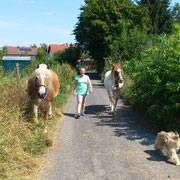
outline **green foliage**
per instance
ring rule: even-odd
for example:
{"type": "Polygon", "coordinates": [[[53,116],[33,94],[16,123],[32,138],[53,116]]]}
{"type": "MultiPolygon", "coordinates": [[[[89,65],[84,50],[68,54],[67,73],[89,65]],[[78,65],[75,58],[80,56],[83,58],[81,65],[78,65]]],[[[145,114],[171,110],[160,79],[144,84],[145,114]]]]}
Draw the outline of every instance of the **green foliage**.
{"type": "MultiPolygon", "coordinates": [[[[147,10],[144,8],[140,8],[136,6],[129,0],[123,1],[125,0],[108,0],[110,1],[102,0],[93,0],[89,1],[84,1],[87,3],[81,9],[82,12],[79,18],[79,22],[76,25],[74,32],[75,35],[80,47],[88,51],[92,57],[96,62],[99,74],[102,72],[105,64],[105,58],[109,57],[112,49],[115,49],[117,44],[119,46],[117,51],[119,51],[121,56],[126,57],[128,53],[127,48],[132,49],[131,41],[129,40],[135,39],[136,34],[146,33],[148,29],[149,19],[148,20],[147,10]],[[132,39],[127,39],[130,35],[132,39]]],[[[136,46],[138,42],[133,44],[133,46],[136,46]]]]}
{"type": "Polygon", "coordinates": [[[55,102],[54,102],[57,108],[63,109],[63,108],[67,101],[69,96],[70,93],[71,95],[73,85],[74,83],[75,76],[77,75],[75,69],[73,69],[70,65],[65,63],[60,66],[59,65],[58,73],[60,85],[60,92],[58,96],[56,97],[55,102]]]}
{"type": "Polygon", "coordinates": [[[175,44],[174,47],[174,51],[179,52],[180,48],[180,24],[176,23],[173,25],[173,33],[170,37],[170,38],[174,43],[175,44]]]}
{"type": "Polygon", "coordinates": [[[78,59],[80,58],[81,53],[79,48],[71,46],[72,47],[70,47],[64,51],[57,52],[54,56],[55,61],[56,61],[62,64],[63,63],[67,63],[73,66],[74,67],[76,66],[77,60],[78,59]]]}
{"type": "Polygon", "coordinates": [[[173,18],[175,21],[176,22],[180,24],[180,4],[179,3],[175,3],[174,7],[173,8],[171,13],[173,18]]]}
{"type": "Polygon", "coordinates": [[[47,52],[44,48],[41,47],[39,48],[38,49],[37,59],[41,60],[39,59],[44,59],[48,57],[48,53],[47,52]]]}
{"type": "Polygon", "coordinates": [[[3,56],[7,55],[5,54],[7,53],[3,50],[0,50],[0,65],[2,65],[2,60],[3,56]]]}
{"type": "Polygon", "coordinates": [[[138,1],[140,8],[145,8],[149,11],[148,12],[150,19],[150,29],[149,33],[155,34],[170,33],[172,32],[172,25],[173,21],[170,8],[169,6],[170,4],[170,0],[142,0],[138,1]]]}
{"type": "Polygon", "coordinates": [[[165,129],[169,130],[171,129],[176,130],[180,130],[180,118],[179,120],[180,112],[180,75],[179,71],[180,67],[180,53],[176,51],[178,39],[173,41],[164,37],[158,37],[155,46],[143,52],[141,56],[141,60],[133,60],[129,62],[124,63],[124,68],[126,72],[128,72],[133,81],[133,85],[131,87],[132,92],[129,96],[129,100],[136,109],[144,113],[152,124],[159,129],[165,129]]]}
{"type": "Polygon", "coordinates": [[[56,68],[59,63],[53,59],[45,58],[41,58],[43,59],[37,60],[37,59],[32,61],[30,65],[24,68],[22,72],[22,75],[28,75],[26,74],[31,75],[32,73],[35,69],[38,64],[49,64],[51,69],[56,69],[56,68]]]}

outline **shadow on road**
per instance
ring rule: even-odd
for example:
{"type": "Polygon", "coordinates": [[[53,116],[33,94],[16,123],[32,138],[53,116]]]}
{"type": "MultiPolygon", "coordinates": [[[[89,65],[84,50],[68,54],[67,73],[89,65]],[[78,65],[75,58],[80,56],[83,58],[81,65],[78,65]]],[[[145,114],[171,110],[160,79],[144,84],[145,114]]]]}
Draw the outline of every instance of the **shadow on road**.
{"type": "Polygon", "coordinates": [[[104,112],[106,110],[106,106],[102,105],[88,105],[90,106],[86,106],[86,114],[93,114],[97,115],[102,112],[104,112]]]}
{"type": "Polygon", "coordinates": [[[145,150],[144,152],[148,154],[149,156],[150,154],[150,157],[146,159],[150,161],[155,161],[159,162],[162,161],[167,163],[168,164],[173,164],[174,166],[174,163],[168,160],[169,159],[158,150],[145,150]]]}
{"type": "Polygon", "coordinates": [[[65,116],[74,117],[74,113],[63,113],[65,116]]]}
{"type": "Polygon", "coordinates": [[[143,145],[147,145],[146,146],[154,144],[155,138],[156,138],[156,134],[155,132],[141,117],[128,106],[123,106],[119,108],[115,115],[110,115],[109,112],[108,114],[109,110],[106,106],[91,106],[87,107],[92,115],[94,112],[95,116],[93,117],[100,119],[100,122],[96,122],[97,127],[98,126],[108,126],[114,128],[114,134],[119,137],[122,136],[126,137],[128,140],[133,141],[137,141],[143,145]]]}

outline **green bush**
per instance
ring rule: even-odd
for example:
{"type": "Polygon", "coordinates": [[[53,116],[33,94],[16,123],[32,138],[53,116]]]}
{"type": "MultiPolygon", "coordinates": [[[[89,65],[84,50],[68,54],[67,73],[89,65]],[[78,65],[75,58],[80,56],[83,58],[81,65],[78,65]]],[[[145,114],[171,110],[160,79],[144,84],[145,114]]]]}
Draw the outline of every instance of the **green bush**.
{"type": "Polygon", "coordinates": [[[178,40],[173,41],[164,37],[159,37],[156,42],[156,46],[145,51],[141,55],[141,60],[133,60],[129,62],[124,63],[124,68],[127,73],[129,73],[130,78],[133,80],[133,84],[131,88],[132,91],[129,95],[129,99],[133,106],[138,110],[145,114],[147,118],[153,125],[159,129],[176,130],[180,130],[180,70],[180,52],[175,50],[178,44],[177,42],[178,40]]]}

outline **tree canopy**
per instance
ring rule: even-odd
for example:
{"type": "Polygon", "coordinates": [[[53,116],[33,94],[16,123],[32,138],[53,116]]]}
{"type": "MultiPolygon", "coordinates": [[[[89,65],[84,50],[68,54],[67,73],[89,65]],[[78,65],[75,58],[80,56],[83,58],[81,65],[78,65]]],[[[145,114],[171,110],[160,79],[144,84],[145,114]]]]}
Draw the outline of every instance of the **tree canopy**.
{"type": "Polygon", "coordinates": [[[115,51],[119,53],[118,57],[122,60],[126,59],[127,60],[131,59],[134,56],[138,56],[139,50],[147,39],[147,34],[152,34],[167,33],[171,32],[172,28],[172,18],[169,7],[169,0],[162,1],[160,0],[142,0],[134,3],[130,0],[85,0],[85,5],[81,7],[81,13],[79,17],[78,16],[78,21],[74,30],[74,33],[79,46],[84,50],[88,51],[89,53],[96,62],[98,70],[98,72],[102,72],[104,66],[105,58],[110,56],[112,53],[116,55],[115,51]]]}

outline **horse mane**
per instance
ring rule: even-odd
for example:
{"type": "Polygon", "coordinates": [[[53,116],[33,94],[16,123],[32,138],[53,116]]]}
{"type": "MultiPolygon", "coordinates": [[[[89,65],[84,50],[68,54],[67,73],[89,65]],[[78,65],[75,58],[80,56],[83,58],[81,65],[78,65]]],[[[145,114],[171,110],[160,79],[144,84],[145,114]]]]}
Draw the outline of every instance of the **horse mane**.
{"type": "Polygon", "coordinates": [[[111,72],[111,76],[110,76],[112,80],[115,80],[114,74],[117,69],[120,68],[122,71],[122,66],[119,62],[119,64],[113,64],[112,67],[111,72]]]}
{"type": "Polygon", "coordinates": [[[120,64],[114,64],[113,63],[111,72],[114,73],[119,67],[122,71],[122,65],[120,64]]]}
{"type": "Polygon", "coordinates": [[[34,75],[33,76],[35,81],[36,76],[37,76],[41,74],[43,75],[48,79],[49,83],[49,85],[52,80],[51,70],[47,68],[49,67],[45,64],[40,64],[40,66],[39,64],[37,68],[34,72],[34,75]]]}

